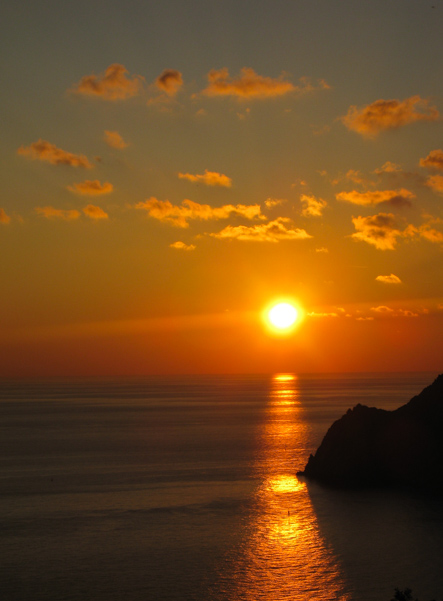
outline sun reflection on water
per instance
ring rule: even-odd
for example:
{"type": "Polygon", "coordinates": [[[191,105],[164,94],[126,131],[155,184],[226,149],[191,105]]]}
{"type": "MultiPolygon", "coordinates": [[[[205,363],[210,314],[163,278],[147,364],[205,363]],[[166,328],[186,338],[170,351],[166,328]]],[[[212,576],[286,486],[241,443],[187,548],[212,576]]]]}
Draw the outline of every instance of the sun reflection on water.
{"type": "Polygon", "coordinates": [[[307,434],[299,399],[297,377],[291,374],[277,374],[272,380],[266,418],[261,435],[260,448],[255,467],[260,483],[256,493],[254,509],[244,542],[241,557],[234,569],[233,595],[229,599],[253,601],[264,600],[325,601],[330,599],[346,601],[350,598],[343,593],[340,571],[319,533],[316,519],[305,484],[294,475],[298,466],[303,464],[307,434]]]}

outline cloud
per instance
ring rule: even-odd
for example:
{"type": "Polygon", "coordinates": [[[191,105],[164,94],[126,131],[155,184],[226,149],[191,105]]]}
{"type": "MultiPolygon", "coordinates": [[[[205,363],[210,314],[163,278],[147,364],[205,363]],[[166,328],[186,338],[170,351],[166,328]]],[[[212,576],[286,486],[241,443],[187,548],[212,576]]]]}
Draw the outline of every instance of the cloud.
{"type": "Polygon", "coordinates": [[[34,160],[39,160],[48,162],[54,165],[65,165],[75,167],[92,168],[93,166],[89,161],[85,155],[77,155],[63,150],[45,140],[39,139],[38,141],[33,143],[27,147],[21,146],[17,151],[18,154],[34,160]]]}
{"type": "Polygon", "coordinates": [[[392,162],[388,161],[383,164],[383,166],[374,170],[374,173],[379,174],[379,175],[383,173],[397,173],[402,172],[402,168],[398,165],[392,162]]]}
{"type": "Polygon", "coordinates": [[[310,196],[303,194],[300,196],[300,200],[304,206],[301,214],[303,216],[312,216],[317,217],[322,215],[323,209],[327,206],[327,202],[320,198],[315,198],[314,196],[310,196]]]}
{"type": "Polygon", "coordinates": [[[197,174],[195,175],[187,173],[178,173],[178,177],[181,179],[185,179],[191,182],[196,183],[203,183],[209,186],[232,187],[232,179],[225,175],[217,172],[211,172],[206,169],[204,174],[197,174]]]}
{"type": "Polygon", "coordinates": [[[10,223],[11,219],[6,213],[4,209],[2,208],[0,208],[0,223],[5,225],[10,223]]]}
{"type": "Polygon", "coordinates": [[[359,110],[355,105],[350,107],[346,116],[342,117],[341,120],[347,128],[368,137],[375,137],[380,131],[398,128],[417,121],[434,121],[438,120],[440,116],[436,107],[430,105],[428,100],[422,98],[418,95],[402,100],[385,100],[381,99],[374,102],[359,110]]]}
{"type": "Polygon", "coordinates": [[[329,253],[329,250],[325,247],[320,247],[315,249],[315,252],[320,253],[329,253]]]}
{"type": "Polygon", "coordinates": [[[423,224],[418,230],[419,235],[428,241],[434,243],[443,243],[443,233],[433,228],[428,224],[423,224]]]}
{"type": "Polygon", "coordinates": [[[110,182],[105,182],[102,184],[97,180],[86,180],[83,182],[75,183],[71,186],[67,186],[67,189],[75,193],[83,195],[100,195],[107,194],[113,191],[113,186],[110,182]]]}
{"type": "Polygon", "coordinates": [[[373,216],[351,218],[357,232],[351,235],[354,239],[366,242],[374,246],[380,250],[394,250],[397,241],[397,237],[404,235],[397,227],[393,214],[380,213],[373,216]]]}
{"type": "Polygon", "coordinates": [[[307,313],[308,318],[309,317],[338,317],[338,314],[334,312],[319,312],[321,313],[315,312],[311,312],[307,313]]]}
{"type": "Polygon", "coordinates": [[[379,313],[390,314],[388,313],[393,313],[394,311],[393,309],[387,306],[379,306],[377,307],[372,307],[371,310],[372,311],[379,313]]]}
{"type": "Polygon", "coordinates": [[[443,176],[439,175],[435,175],[430,177],[425,181],[426,185],[435,191],[441,193],[443,193],[443,176]]]}
{"type": "Polygon", "coordinates": [[[185,228],[189,226],[188,220],[198,219],[199,220],[214,220],[225,219],[233,215],[239,215],[248,219],[263,218],[259,205],[225,205],[221,207],[214,208],[206,204],[200,204],[187,199],[183,201],[181,206],[173,205],[169,200],[163,201],[151,196],[151,198],[135,205],[135,209],[142,209],[147,211],[150,216],[161,221],[173,224],[175,226],[185,228]]]}
{"type": "Polygon", "coordinates": [[[105,130],[105,136],[104,138],[106,143],[111,147],[117,149],[125,149],[128,145],[117,131],[111,131],[105,130]]]}
{"type": "Polygon", "coordinates": [[[75,220],[80,217],[80,212],[76,210],[68,210],[56,209],[50,205],[45,207],[37,207],[35,210],[37,213],[42,215],[46,218],[51,219],[60,219],[68,221],[75,220]]]}
{"type": "Polygon", "coordinates": [[[411,206],[410,198],[415,198],[415,195],[407,189],[402,188],[397,190],[369,191],[361,193],[356,191],[346,192],[341,192],[335,195],[337,200],[349,202],[353,204],[364,206],[376,205],[381,203],[385,203],[397,206],[411,206]]]}
{"type": "Polygon", "coordinates": [[[175,96],[183,84],[183,80],[182,75],[179,71],[171,69],[165,69],[161,74],[155,81],[156,86],[163,92],[164,92],[171,97],[175,96]]]}
{"type": "Polygon", "coordinates": [[[136,95],[140,92],[143,79],[140,75],[135,75],[131,78],[127,78],[128,70],[122,65],[115,63],[109,66],[106,71],[98,76],[93,74],[93,75],[84,76],[81,80],[72,90],[75,93],[102,98],[102,99],[112,101],[127,99],[136,95]]]}
{"type": "Polygon", "coordinates": [[[291,219],[280,217],[273,221],[267,223],[249,227],[247,226],[229,226],[217,233],[209,234],[213,237],[221,239],[235,239],[243,241],[268,242],[276,243],[282,240],[298,240],[307,239],[313,237],[304,230],[290,227],[291,219]]]}
{"type": "Polygon", "coordinates": [[[234,96],[240,98],[265,98],[281,96],[293,91],[296,89],[294,85],[285,79],[283,75],[276,79],[260,76],[252,68],[245,68],[241,69],[241,76],[237,79],[233,79],[229,77],[229,72],[227,68],[217,70],[211,70],[208,75],[209,86],[202,92],[208,96],[234,96]]]}
{"type": "Polygon", "coordinates": [[[417,317],[420,315],[410,310],[399,309],[399,313],[404,317],[417,317]]]}
{"type": "Polygon", "coordinates": [[[264,204],[265,204],[266,208],[270,209],[276,206],[278,206],[288,201],[285,199],[267,198],[264,204]]]}
{"type": "Polygon", "coordinates": [[[357,170],[353,170],[351,169],[346,173],[345,178],[357,184],[367,184],[367,179],[357,170]]]}
{"type": "Polygon", "coordinates": [[[440,149],[431,151],[425,159],[420,159],[419,164],[423,167],[436,169],[443,170],[443,150],[440,149]]]}
{"type": "Polygon", "coordinates": [[[390,275],[380,275],[375,278],[375,280],[386,284],[399,284],[401,283],[401,279],[397,276],[391,273],[390,275]]]}
{"type": "Polygon", "coordinates": [[[178,250],[191,251],[195,250],[196,246],[192,244],[188,245],[180,241],[177,241],[177,242],[170,244],[170,247],[178,250]]]}
{"type": "Polygon", "coordinates": [[[108,218],[108,214],[103,210],[99,207],[90,204],[83,208],[83,210],[84,214],[90,218],[95,220],[106,219],[108,218]]]}

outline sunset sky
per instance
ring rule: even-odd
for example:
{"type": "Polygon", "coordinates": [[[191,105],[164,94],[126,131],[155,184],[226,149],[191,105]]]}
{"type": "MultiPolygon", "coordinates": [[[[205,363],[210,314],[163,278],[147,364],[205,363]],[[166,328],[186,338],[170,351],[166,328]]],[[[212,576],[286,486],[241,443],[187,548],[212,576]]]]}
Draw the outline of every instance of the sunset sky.
{"type": "Polygon", "coordinates": [[[154,1],[142,0],[5,1],[0,9],[1,79],[1,152],[0,243],[1,252],[0,341],[0,376],[372,371],[441,371],[443,348],[443,0],[399,0],[284,0],[154,1]],[[279,300],[296,304],[301,316],[296,328],[280,336],[266,326],[262,313],[279,300]]]}

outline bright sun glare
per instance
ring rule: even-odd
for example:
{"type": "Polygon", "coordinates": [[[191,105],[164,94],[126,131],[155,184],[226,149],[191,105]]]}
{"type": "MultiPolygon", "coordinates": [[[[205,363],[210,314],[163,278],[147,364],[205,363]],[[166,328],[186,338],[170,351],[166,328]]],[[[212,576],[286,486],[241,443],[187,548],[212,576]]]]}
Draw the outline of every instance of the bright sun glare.
{"type": "Polygon", "coordinates": [[[290,328],[296,321],[298,317],[298,313],[295,307],[288,303],[284,302],[275,305],[269,310],[268,315],[269,320],[274,327],[280,330],[284,330],[290,328]]]}

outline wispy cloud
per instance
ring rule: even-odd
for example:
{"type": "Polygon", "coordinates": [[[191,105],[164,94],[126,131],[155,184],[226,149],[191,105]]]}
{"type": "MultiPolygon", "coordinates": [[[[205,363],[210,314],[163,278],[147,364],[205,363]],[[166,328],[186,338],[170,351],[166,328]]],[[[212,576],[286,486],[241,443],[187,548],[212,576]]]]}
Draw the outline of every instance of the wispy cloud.
{"type": "Polygon", "coordinates": [[[51,219],[59,219],[67,221],[75,220],[80,217],[80,212],[76,210],[67,210],[57,209],[51,206],[44,207],[38,207],[34,210],[39,214],[42,215],[46,218],[51,219]]]}
{"type": "Polygon", "coordinates": [[[417,233],[423,238],[432,243],[443,244],[443,233],[433,227],[432,227],[431,223],[426,223],[418,228],[417,233]]]}
{"type": "Polygon", "coordinates": [[[387,284],[399,284],[401,283],[401,279],[397,276],[391,273],[390,275],[380,275],[375,278],[376,281],[387,284]]]}
{"type": "Polygon", "coordinates": [[[441,193],[443,193],[443,176],[439,175],[435,175],[430,177],[425,181],[426,185],[435,191],[441,193]]]}
{"type": "Polygon", "coordinates": [[[113,148],[118,149],[125,149],[129,144],[125,142],[120,134],[116,131],[111,131],[105,130],[105,134],[104,138],[107,145],[113,148]]]}
{"type": "Polygon", "coordinates": [[[382,305],[383,306],[373,307],[370,310],[377,313],[386,314],[394,313],[394,309],[390,308],[390,307],[382,305]]]}
{"type": "Polygon", "coordinates": [[[195,174],[195,175],[188,173],[178,173],[178,177],[181,179],[185,179],[191,182],[196,183],[202,183],[208,186],[232,187],[232,179],[225,175],[217,172],[213,172],[206,169],[204,174],[195,174]]]}
{"type": "Polygon", "coordinates": [[[327,205],[327,202],[320,198],[316,198],[315,196],[310,196],[303,194],[299,197],[303,205],[303,209],[301,213],[302,216],[313,217],[317,217],[321,216],[324,209],[327,205]]]}
{"type": "Polygon", "coordinates": [[[177,242],[170,244],[170,247],[174,249],[186,251],[191,251],[195,250],[196,246],[192,244],[188,245],[184,243],[181,241],[177,241],[177,242]]]}
{"type": "Polygon", "coordinates": [[[83,208],[83,213],[88,217],[95,220],[107,219],[108,218],[108,214],[102,209],[100,207],[90,204],[83,208]]]}
{"type": "Polygon", "coordinates": [[[33,143],[29,147],[22,146],[16,151],[20,156],[25,156],[33,160],[39,160],[47,162],[54,165],[63,165],[75,167],[92,168],[93,166],[89,161],[86,156],[72,153],[63,150],[45,140],[39,139],[38,141],[33,143]]]}
{"type": "Polygon", "coordinates": [[[0,208],[0,223],[5,225],[10,223],[11,219],[10,216],[8,216],[3,208],[0,208]]]}
{"type": "Polygon", "coordinates": [[[374,216],[364,217],[361,216],[351,219],[357,232],[351,235],[354,239],[366,242],[374,246],[380,250],[394,250],[398,238],[406,233],[399,230],[393,214],[380,213],[374,216]]]}
{"type": "Polygon", "coordinates": [[[171,69],[167,69],[162,72],[160,76],[156,78],[155,83],[158,89],[165,93],[169,96],[172,97],[176,95],[183,84],[183,80],[182,75],[178,70],[171,69]]]}
{"type": "Polygon", "coordinates": [[[403,188],[396,190],[370,191],[361,193],[356,191],[346,192],[341,192],[335,195],[337,200],[349,202],[353,204],[364,206],[376,205],[382,203],[390,204],[396,206],[411,206],[410,198],[415,198],[415,195],[409,190],[403,188]]]}
{"type": "Polygon", "coordinates": [[[99,180],[86,180],[83,182],[75,183],[67,187],[67,189],[75,193],[83,195],[89,195],[93,196],[107,194],[113,192],[113,185],[107,181],[102,184],[99,180]]]}
{"type": "Polygon", "coordinates": [[[426,158],[422,158],[419,162],[420,166],[434,169],[443,170],[443,150],[439,149],[438,150],[434,150],[430,152],[426,158]]]}
{"type": "Polygon", "coordinates": [[[260,99],[282,96],[291,93],[303,94],[317,90],[321,90],[330,89],[330,87],[324,80],[320,80],[314,85],[309,78],[305,77],[300,78],[300,85],[295,85],[286,79],[284,73],[277,78],[272,78],[259,75],[251,68],[246,68],[241,69],[240,75],[237,79],[229,77],[229,72],[227,68],[216,70],[211,70],[208,75],[208,87],[201,92],[208,96],[232,96],[241,99],[251,99],[255,98],[260,99]]]}
{"type": "Polygon", "coordinates": [[[386,100],[380,99],[360,109],[355,106],[350,107],[347,114],[341,120],[347,128],[365,136],[371,137],[375,137],[380,131],[398,128],[417,121],[434,121],[438,120],[440,116],[437,108],[431,105],[428,100],[417,95],[401,101],[399,100],[386,100]]]}
{"type": "Polygon", "coordinates": [[[269,242],[276,243],[283,240],[300,240],[307,239],[312,237],[304,229],[294,228],[289,218],[280,217],[270,222],[253,226],[228,226],[221,231],[210,235],[216,238],[223,239],[235,239],[243,241],[264,242],[269,242]]]}
{"type": "Polygon", "coordinates": [[[183,201],[181,206],[174,205],[168,200],[162,201],[152,197],[144,202],[140,202],[135,205],[136,209],[146,210],[150,216],[164,222],[170,223],[175,226],[185,228],[189,226],[188,220],[216,220],[225,219],[233,215],[237,215],[249,219],[260,218],[264,218],[261,212],[260,205],[226,205],[214,208],[206,204],[200,204],[187,199],[183,201]]]}
{"type": "Polygon", "coordinates": [[[266,208],[270,209],[280,205],[288,201],[285,199],[270,198],[272,197],[266,199],[264,205],[265,203],[266,208]]]}
{"type": "Polygon", "coordinates": [[[349,169],[345,176],[347,180],[354,182],[352,183],[361,184],[367,184],[368,182],[367,178],[366,178],[362,175],[360,171],[351,169],[349,169]]]}
{"type": "Polygon", "coordinates": [[[398,165],[390,161],[386,161],[380,168],[376,168],[373,172],[379,175],[385,173],[399,173],[403,171],[401,166],[398,165]]]}
{"type": "Polygon", "coordinates": [[[114,63],[107,68],[104,73],[97,75],[94,74],[83,77],[78,84],[75,85],[71,91],[75,93],[90,96],[97,97],[105,100],[114,101],[126,99],[137,95],[141,91],[143,79],[139,74],[128,78],[128,71],[122,64],[114,63]]]}

